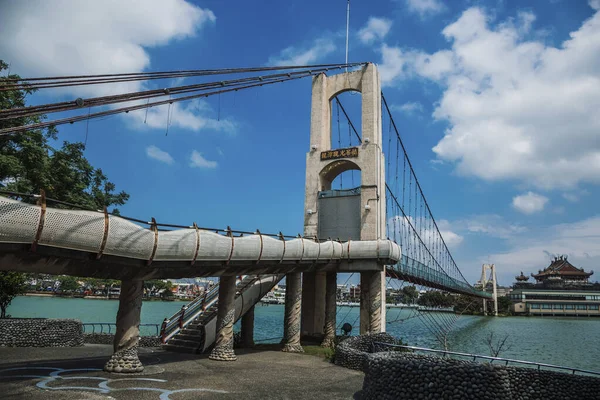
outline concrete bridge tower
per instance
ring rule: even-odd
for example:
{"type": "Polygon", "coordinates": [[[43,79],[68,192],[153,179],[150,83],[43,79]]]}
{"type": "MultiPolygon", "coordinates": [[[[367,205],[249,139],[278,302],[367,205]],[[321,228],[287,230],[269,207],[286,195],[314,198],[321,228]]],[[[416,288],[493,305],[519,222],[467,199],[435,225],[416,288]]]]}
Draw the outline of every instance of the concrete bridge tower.
{"type": "MultiPolygon", "coordinates": [[[[382,144],[381,90],[379,73],[375,65],[370,63],[359,70],[326,77],[324,73],[313,78],[312,93],[310,149],[306,157],[306,170],[304,235],[321,239],[360,240],[386,239],[385,165],[382,144]],[[332,100],[344,91],[359,91],[362,96],[362,120],[361,133],[362,143],[356,147],[345,149],[332,149],[331,130],[332,100]],[[361,181],[359,191],[332,191],[331,186],[334,179],[343,172],[350,170],[361,170],[361,181]]],[[[324,336],[327,342],[335,332],[335,299],[337,287],[337,273],[340,269],[328,271],[304,272],[302,282],[302,308],[301,331],[304,336],[317,337],[324,336]]],[[[344,268],[344,272],[360,272],[361,301],[360,318],[360,333],[385,331],[385,268],[372,260],[368,266],[356,260],[344,268]]]]}

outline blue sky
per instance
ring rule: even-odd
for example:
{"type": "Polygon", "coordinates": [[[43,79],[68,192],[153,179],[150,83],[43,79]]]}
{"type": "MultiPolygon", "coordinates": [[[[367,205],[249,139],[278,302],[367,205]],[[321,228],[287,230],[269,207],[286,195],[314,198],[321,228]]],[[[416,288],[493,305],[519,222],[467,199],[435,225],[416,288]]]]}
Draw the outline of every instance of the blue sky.
{"type": "MultiPolygon", "coordinates": [[[[388,0],[365,2],[351,2],[349,61],[371,61],[379,65],[384,91],[430,205],[463,273],[471,282],[477,279],[483,261],[496,263],[501,284],[511,284],[514,274],[534,272],[548,264],[551,254],[567,254],[575,265],[595,270],[600,258],[600,217],[597,204],[600,178],[600,2],[580,0],[490,1],[388,0]]],[[[302,232],[306,153],[309,149],[310,83],[307,79],[209,98],[205,101],[133,115],[118,116],[60,127],[60,140],[87,140],[86,156],[132,197],[121,213],[165,222],[247,230],[294,234],[302,232]],[[167,113],[172,119],[167,130],[167,113]]],[[[11,65],[12,72],[29,76],[242,67],[282,64],[336,63],[345,61],[345,1],[162,1],[38,2],[6,2],[0,15],[0,56],[11,65]]],[[[37,93],[31,100],[40,103],[135,89],[138,85],[37,93]]],[[[360,124],[360,96],[342,96],[356,126],[360,124]]]]}

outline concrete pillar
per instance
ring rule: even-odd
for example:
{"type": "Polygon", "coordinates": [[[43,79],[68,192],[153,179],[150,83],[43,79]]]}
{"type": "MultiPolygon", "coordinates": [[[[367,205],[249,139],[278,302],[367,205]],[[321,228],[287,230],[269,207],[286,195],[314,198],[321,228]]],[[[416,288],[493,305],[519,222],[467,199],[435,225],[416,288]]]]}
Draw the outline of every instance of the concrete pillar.
{"type": "Polygon", "coordinates": [[[233,329],[235,310],[236,276],[220,276],[218,305],[217,320],[217,332],[215,346],[208,359],[222,361],[235,361],[237,358],[233,350],[233,329]]]}
{"type": "Polygon", "coordinates": [[[283,352],[303,352],[300,342],[300,329],[301,307],[302,298],[301,281],[301,273],[291,273],[286,275],[286,289],[285,306],[284,325],[283,352]]]}
{"type": "Polygon", "coordinates": [[[325,299],[326,277],[325,272],[304,272],[302,282],[302,306],[301,329],[302,336],[322,340],[323,336],[323,329],[325,321],[325,299]]]}
{"type": "Polygon", "coordinates": [[[254,335],[254,316],[255,306],[252,306],[246,313],[242,318],[241,323],[242,346],[246,347],[254,347],[253,333],[254,335]]]}
{"type": "Polygon", "coordinates": [[[326,347],[335,347],[336,331],[336,311],[337,289],[337,274],[334,270],[326,274],[325,318],[324,331],[324,338],[321,346],[326,347]]]}
{"type": "Polygon", "coordinates": [[[370,276],[371,272],[361,272],[360,275],[360,334],[362,335],[370,332],[370,280],[370,276]]]}
{"type": "Polygon", "coordinates": [[[114,353],[104,367],[104,370],[108,372],[129,373],[141,372],[144,368],[138,357],[139,329],[143,290],[143,281],[139,280],[127,280],[121,282],[121,288],[119,300],[119,307],[116,320],[116,330],[114,340],[114,353]]]}

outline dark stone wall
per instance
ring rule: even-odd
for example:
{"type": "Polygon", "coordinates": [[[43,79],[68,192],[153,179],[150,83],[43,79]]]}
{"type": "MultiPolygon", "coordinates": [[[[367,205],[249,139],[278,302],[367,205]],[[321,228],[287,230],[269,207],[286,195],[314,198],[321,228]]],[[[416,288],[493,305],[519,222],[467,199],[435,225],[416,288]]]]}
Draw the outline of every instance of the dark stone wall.
{"type": "MultiPolygon", "coordinates": [[[[94,344],[103,344],[112,345],[114,340],[114,334],[100,333],[83,333],[83,339],[85,343],[94,344]]],[[[137,347],[161,347],[161,341],[160,337],[152,336],[141,336],[137,347]]]]}
{"type": "Polygon", "coordinates": [[[9,347],[74,347],[83,345],[83,329],[80,321],[71,319],[39,319],[0,319],[0,346],[9,347]]]}
{"type": "Polygon", "coordinates": [[[363,366],[369,354],[376,351],[374,343],[377,342],[391,344],[398,344],[398,340],[386,333],[375,333],[351,337],[342,341],[336,348],[335,358],[334,360],[335,364],[344,367],[357,370],[363,370],[363,366]]]}
{"type": "Polygon", "coordinates": [[[364,400],[373,399],[444,399],[469,400],[473,399],[500,400],[600,400],[600,378],[531,368],[511,367],[462,360],[458,360],[421,355],[410,352],[388,351],[389,347],[383,345],[379,346],[375,342],[397,344],[397,339],[385,333],[379,333],[352,337],[341,342],[336,348],[335,363],[348,368],[365,371],[365,377],[360,398],[364,400]]]}
{"type": "Polygon", "coordinates": [[[499,366],[469,361],[463,361],[398,352],[369,354],[365,366],[365,375],[362,394],[362,399],[480,399],[493,400],[497,399],[534,400],[598,400],[600,396],[600,378],[527,368],[499,366]]]}

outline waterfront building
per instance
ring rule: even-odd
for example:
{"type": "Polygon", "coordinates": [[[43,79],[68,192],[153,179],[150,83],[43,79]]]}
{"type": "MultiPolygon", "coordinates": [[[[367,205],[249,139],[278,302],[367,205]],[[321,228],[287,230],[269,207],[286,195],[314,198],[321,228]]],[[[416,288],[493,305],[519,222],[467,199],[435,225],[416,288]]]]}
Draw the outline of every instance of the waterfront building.
{"type": "Polygon", "coordinates": [[[593,271],[588,272],[581,268],[577,268],[568,261],[566,255],[554,258],[548,267],[530,276],[535,279],[535,283],[529,281],[529,277],[522,273],[514,279],[517,279],[509,296],[513,302],[513,311],[517,314],[523,314],[543,316],[600,316],[600,283],[590,283],[589,278],[593,275],[593,271]]]}

